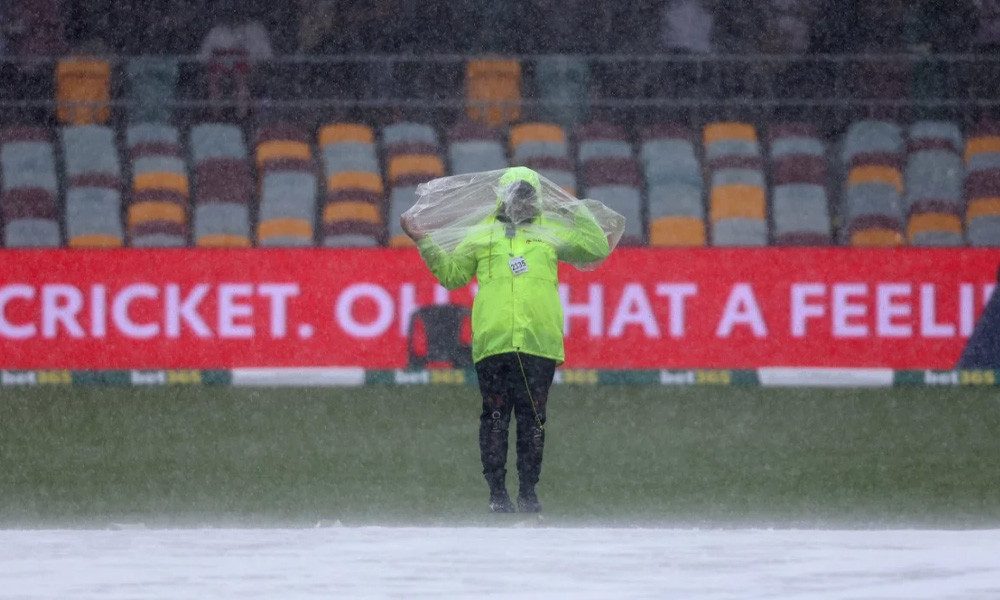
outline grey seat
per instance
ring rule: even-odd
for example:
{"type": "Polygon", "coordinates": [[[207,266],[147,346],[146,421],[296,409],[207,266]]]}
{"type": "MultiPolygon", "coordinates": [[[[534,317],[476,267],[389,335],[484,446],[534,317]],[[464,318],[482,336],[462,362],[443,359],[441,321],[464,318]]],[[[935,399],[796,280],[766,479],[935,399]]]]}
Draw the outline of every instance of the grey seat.
{"type": "Polygon", "coordinates": [[[249,210],[247,206],[233,203],[211,202],[194,206],[193,227],[195,241],[204,236],[216,234],[237,235],[249,238],[250,227],[249,222],[249,210]]]}
{"type": "Polygon", "coordinates": [[[548,55],[539,57],[536,62],[534,78],[539,95],[539,119],[546,122],[558,123],[564,127],[571,127],[587,118],[588,111],[588,91],[590,75],[590,68],[587,60],[583,57],[570,55],[548,55]]]}
{"type": "Polygon", "coordinates": [[[604,185],[592,187],[587,190],[587,197],[601,202],[626,218],[624,235],[637,239],[645,239],[645,229],[644,225],[641,195],[639,190],[633,187],[622,185],[604,185]]]}
{"type": "Polygon", "coordinates": [[[755,187],[765,188],[765,178],[763,172],[755,169],[741,168],[722,168],[714,171],[711,176],[711,186],[714,187],[723,185],[740,184],[754,185],[755,187]]]}
{"type": "Polygon", "coordinates": [[[84,174],[95,173],[111,175],[117,177],[121,176],[121,167],[113,132],[110,128],[96,125],[68,126],[61,129],[61,134],[65,163],[66,174],[71,177],[84,174]]]}
{"type": "Polygon", "coordinates": [[[9,248],[55,248],[61,246],[61,237],[58,223],[53,219],[33,218],[19,218],[7,222],[4,229],[4,238],[5,246],[9,248]]]}
{"type": "Polygon", "coordinates": [[[373,236],[355,233],[346,233],[344,234],[335,234],[328,235],[323,238],[322,245],[326,247],[374,247],[378,246],[378,240],[373,236]]]}
{"type": "Polygon", "coordinates": [[[190,132],[190,142],[193,161],[196,165],[209,159],[219,158],[236,159],[246,159],[248,154],[246,145],[242,131],[237,126],[219,123],[206,123],[193,126],[190,132]]]}
{"type": "Polygon", "coordinates": [[[382,130],[382,139],[383,145],[387,147],[398,144],[416,143],[429,144],[437,147],[439,144],[438,136],[434,128],[428,124],[412,122],[400,122],[385,126],[382,130]]]}
{"type": "Polygon", "coordinates": [[[985,247],[1000,247],[1000,215],[989,215],[974,218],[966,225],[966,237],[970,246],[985,247]]]}
{"type": "Polygon", "coordinates": [[[123,240],[123,229],[121,221],[121,196],[118,191],[104,188],[81,187],[68,189],[66,199],[66,224],[67,238],[71,240],[79,236],[99,234],[113,236],[123,240]]]}
{"type": "Polygon", "coordinates": [[[155,233],[136,236],[132,238],[132,246],[143,248],[161,248],[184,247],[187,245],[185,238],[181,235],[162,233],[155,233]]]}
{"type": "Polygon", "coordinates": [[[405,235],[400,225],[399,221],[401,214],[414,205],[417,199],[416,192],[416,186],[400,186],[392,189],[389,200],[389,210],[388,225],[390,238],[402,235],[405,235]]]}
{"type": "Polygon", "coordinates": [[[908,131],[908,137],[912,140],[928,139],[945,140],[949,141],[956,150],[963,149],[963,136],[960,129],[957,124],[949,121],[939,121],[923,120],[915,122],[911,125],[908,131]]]}
{"type": "Polygon", "coordinates": [[[700,163],[695,154],[693,145],[689,141],[674,139],[664,139],[651,141],[644,143],[640,151],[640,155],[647,184],[651,186],[662,183],[683,182],[702,187],[703,183],[700,163]]]}
{"type": "Polygon", "coordinates": [[[915,246],[930,247],[957,247],[964,246],[965,242],[962,236],[956,232],[942,231],[919,231],[914,234],[911,241],[911,245],[915,246]]]}
{"type": "Polygon", "coordinates": [[[866,120],[852,123],[848,128],[843,141],[842,158],[844,164],[848,164],[853,157],[860,153],[876,153],[897,154],[903,152],[904,146],[901,128],[897,124],[885,121],[866,120]]]}
{"type": "Polygon", "coordinates": [[[378,160],[375,151],[374,145],[357,142],[345,142],[328,145],[322,149],[322,155],[325,171],[327,175],[340,172],[351,171],[358,171],[380,173],[378,160]]]}
{"type": "Polygon", "coordinates": [[[54,154],[51,143],[36,141],[19,141],[4,143],[0,149],[0,170],[2,174],[3,189],[8,190],[26,188],[42,188],[55,196],[58,188],[54,154]]]}
{"type": "Polygon", "coordinates": [[[186,167],[182,158],[170,156],[143,156],[133,160],[132,167],[133,175],[154,172],[164,172],[186,174],[186,167]]]}
{"type": "Polygon", "coordinates": [[[666,216],[688,216],[704,219],[705,215],[705,207],[702,189],[683,182],[677,182],[657,185],[649,189],[648,199],[650,219],[666,216]]]}
{"type": "Polygon", "coordinates": [[[761,152],[759,143],[754,141],[740,140],[718,140],[706,145],[705,150],[705,156],[708,161],[727,156],[760,156],[761,152]]]}
{"type": "Polygon", "coordinates": [[[279,218],[293,218],[306,220],[315,226],[317,203],[317,186],[316,177],[313,173],[295,172],[272,172],[265,175],[263,182],[259,218],[261,222],[279,218]]]}
{"type": "Polygon", "coordinates": [[[577,183],[575,175],[573,172],[561,169],[549,168],[539,168],[535,169],[539,174],[565,190],[570,190],[574,192],[577,190],[577,183]]]}
{"type": "Polygon", "coordinates": [[[522,164],[527,160],[540,157],[554,157],[569,158],[568,145],[564,142],[538,141],[526,141],[519,144],[514,150],[513,162],[516,164],[522,164]]]}
{"type": "Polygon", "coordinates": [[[1000,153],[979,153],[970,157],[965,169],[970,173],[978,171],[1000,169],[1000,153]]]}
{"type": "Polygon", "coordinates": [[[776,238],[790,233],[801,232],[819,233],[825,236],[830,236],[831,227],[827,193],[823,186],[812,184],[785,184],[776,186],[773,191],[772,212],[776,238]]]}
{"type": "Polygon", "coordinates": [[[801,136],[790,136],[777,139],[772,142],[770,148],[770,153],[773,158],[780,158],[792,155],[801,155],[824,156],[826,149],[822,141],[816,138],[801,136]]]}
{"type": "Polygon", "coordinates": [[[739,217],[720,219],[713,223],[711,229],[712,246],[723,246],[758,247],[767,246],[768,242],[766,221],[762,220],[739,217]]]}
{"type": "Polygon", "coordinates": [[[156,122],[146,122],[130,125],[126,131],[126,142],[128,147],[131,148],[141,143],[167,143],[176,145],[180,143],[180,131],[175,127],[166,123],[156,122]]]}
{"type": "Polygon", "coordinates": [[[845,226],[859,216],[870,215],[883,215],[903,222],[903,214],[902,200],[896,187],[890,184],[872,183],[849,185],[846,194],[844,209],[845,226]]]}
{"type": "Polygon", "coordinates": [[[503,169],[509,165],[502,145],[498,142],[490,140],[468,140],[452,143],[448,149],[449,159],[452,174],[463,174],[503,169]]]}
{"type": "Polygon", "coordinates": [[[595,158],[633,158],[633,151],[631,146],[628,142],[620,140],[589,140],[579,143],[578,158],[581,164],[595,158]]]}
{"type": "Polygon", "coordinates": [[[905,169],[906,213],[916,200],[939,200],[946,201],[957,207],[961,205],[963,192],[964,170],[961,157],[954,153],[944,150],[922,150],[910,155],[905,169]]]}

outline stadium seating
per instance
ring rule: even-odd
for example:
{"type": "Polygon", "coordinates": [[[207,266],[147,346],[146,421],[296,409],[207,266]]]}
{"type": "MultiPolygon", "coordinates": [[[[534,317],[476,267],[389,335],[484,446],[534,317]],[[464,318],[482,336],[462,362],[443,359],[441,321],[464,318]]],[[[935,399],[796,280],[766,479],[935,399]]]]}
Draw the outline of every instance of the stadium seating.
{"type": "Polygon", "coordinates": [[[78,125],[106,123],[110,117],[110,91],[111,69],[109,62],[83,57],[75,57],[60,60],[56,67],[57,118],[60,123],[78,125]]]}
{"type": "Polygon", "coordinates": [[[965,236],[968,244],[972,246],[1000,246],[1000,123],[982,123],[969,137],[965,149],[965,164],[967,172],[964,184],[964,195],[966,200],[965,215],[965,236]]]}
{"type": "Polygon", "coordinates": [[[768,242],[766,199],[766,180],[764,175],[762,155],[755,128],[751,124],[736,122],[720,122],[707,125],[703,133],[703,140],[709,187],[709,217],[712,246],[766,246],[768,242]]]}
{"type": "Polygon", "coordinates": [[[128,118],[130,123],[159,122],[168,123],[173,121],[173,108],[168,104],[175,99],[179,72],[177,61],[172,59],[153,57],[142,57],[129,60],[127,64],[126,73],[128,84],[128,118]]]}
{"type": "Polygon", "coordinates": [[[829,181],[827,151],[825,145],[810,125],[801,123],[777,124],[770,128],[770,169],[773,179],[771,208],[772,208],[774,244],[784,246],[821,246],[832,244],[828,188],[829,181]]]}
{"type": "Polygon", "coordinates": [[[390,246],[403,247],[413,246],[412,240],[403,232],[399,222],[400,216],[416,202],[416,186],[446,174],[437,133],[431,125],[408,122],[401,122],[384,127],[382,133],[389,190],[388,226],[390,246]]]}
{"type": "Polygon", "coordinates": [[[132,175],[131,192],[127,215],[128,238],[131,245],[141,247],[186,245],[189,232],[188,208],[190,196],[189,178],[179,131],[172,126],[159,123],[144,123],[128,126],[126,136],[132,175]]]}
{"type": "Polygon", "coordinates": [[[847,173],[843,203],[842,224],[842,236],[845,242],[853,246],[895,246],[904,244],[903,230],[904,214],[902,205],[903,199],[903,178],[901,169],[904,147],[901,128],[895,123],[877,120],[868,120],[852,123],[845,134],[842,151],[842,163],[847,173]]]}
{"type": "Polygon", "coordinates": [[[576,195],[577,185],[574,165],[569,152],[569,146],[565,130],[559,124],[530,122],[514,125],[509,131],[509,146],[512,166],[526,166],[535,170],[545,177],[571,194],[576,195]]]}
{"type": "Polygon", "coordinates": [[[190,131],[190,147],[194,177],[193,214],[194,243],[198,246],[225,247],[245,247],[251,245],[250,223],[251,219],[251,202],[253,198],[253,183],[252,172],[243,132],[234,125],[219,123],[202,123],[192,127],[190,131]]]}
{"type": "Polygon", "coordinates": [[[0,135],[0,169],[2,173],[2,190],[0,194],[0,212],[3,218],[3,243],[7,248],[26,247],[59,247],[62,242],[57,206],[58,184],[52,140],[48,130],[35,127],[8,127],[0,135]]]}
{"type": "Polygon", "coordinates": [[[317,176],[308,134],[299,127],[288,124],[276,124],[261,128],[257,134],[256,155],[256,165],[260,186],[259,215],[257,229],[257,243],[261,246],[312,246],[315,242],[315,229],[317,206],[317,176]]]}
{"type": "Polygon", "coordinates": [[[619,126],[603,122],[594,122],[579,126],[576,131],[578,154],[578,164],[583,174],[585,186],[583,195],[602,202],[626,218],[625,230],[621,241],[622,245],[645,245],[647,238],[645,211],[642,202],[640,170],[627,135],[619,126]]]}
{"type": "Polygon", "coordinates": [[[488,59],[473,59],[466,62],[466,100],[468,104],[467,117],[471,120],[480,121],[491,127],[497,127],[519,119],[521,112],[521,64],[515,60],[486,58],[488,59]]]}
{"type": "Polygon", "coordinates": [[[451,174],[462,174],[488,171],[506,168],[508,164],[505,151],[501,141],[499,132],[480,123],[471,121],[461,121],[448,130],[447,134],[448,146],[448,156],[451,174]]]}
{"type": "Polygon", "coordinates": [[[965,244],[961,219],[963,212],[962,190],[964,175],[964,169],[960,152],[963,146],[961,132],[955,123],[937,121],[918,121],[908,129],[907,154],[904,183],[905,190],[904,213],[907,217],[907,240],[909,244],[919,246],[960,246],[965,244]]]}
{"type": "Polygon", "coordinates": [[[61,135],[65,169],[64,178],[66,185],[65,221],[67,244],[71,247],[120,247],[125,243],[121,219],[122,203],[122,192],[121,165],[113,132],[110,128],[96,125],[62,127],[61,135]]]}
{"type": "Polygon", "coordinates": [[[325,201],[322,217],[323,225],[322,242],[324,246],[372,246],[384,244],[386,240],[385,216],[386,212],[385,190],[374,142],[375,136],[371,128],[366,125],[353,123],[333,123],[321,127],[319,141],[325,181],[325,201]]]}
{"type": "Polygon", "coordinates": [[[691,131],[684,126],[668,123],[647,126],[641,133],[640,157],[642,162],[648,201],[649,229],[649,241],[651,246],[704,246],[707,241],[705,222],[704,186],[701,165],[691,131]]]}
{"type": "Polygon", "coordinates": [[[588,111],[587,105],[590,71],[587,61],[581,57],[568,55],[549,55],[540,57],[535,61],[534,80],[539,102],[539,120],[556,123],[565,128],[571,128],[587,119],[588,111]]]}

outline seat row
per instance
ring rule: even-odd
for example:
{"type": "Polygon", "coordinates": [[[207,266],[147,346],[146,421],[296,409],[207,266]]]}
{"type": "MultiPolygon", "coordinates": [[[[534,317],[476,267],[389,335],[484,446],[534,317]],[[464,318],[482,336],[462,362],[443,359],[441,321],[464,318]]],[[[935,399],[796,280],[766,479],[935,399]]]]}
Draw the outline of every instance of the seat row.
{"type": "Polygon", "coordinates": [[[238,126],[220,123],[197,123],[186,132],[161,122],[128,125],[120,145],[114,130],[98,125],[64,126],[55,133],[32,127],[8,127],[0,136],[3,229],[5,246],[109,246],[401,246],[410,244],[398,225],[398,216],[414,203],[417,185],[436,177],[522,165],[532,167],[570,193],[598,199],[627,217],[624,244],[661,246],[868,245],[1000,245],[1000,126],[985,123],[965,139],[955,123],[923,120],[905,127],[886,121],[854,122],[832,148],[807,123],[771,125],[765,144],[754,125],[736,122],[709,123],[699,132],[671,123],[648,126],[632,135],[613,123],[592,122],[568,131],[555,123],[519,123],[502,132],[475,121],[462,121],[445,132],[443,145],[438,131],[427,123],[399,122],[376,131],[359,123],[330,123],[313,133],[291,124],[265,125],[248,137],[238,126]]]}

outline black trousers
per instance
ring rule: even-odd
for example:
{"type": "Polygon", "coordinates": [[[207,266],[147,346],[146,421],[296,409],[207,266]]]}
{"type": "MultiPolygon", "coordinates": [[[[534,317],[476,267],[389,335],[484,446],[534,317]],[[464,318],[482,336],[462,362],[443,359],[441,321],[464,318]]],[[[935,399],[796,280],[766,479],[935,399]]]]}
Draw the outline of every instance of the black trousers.
{"type": "Polygon", "coordinates": [[[475,364],[483,400],[479,436],[483,472],[491,490],[498,490],[505,486],[510,416],[513,410],[517,426],[516,449],[520,490],[532,490],[539,479],[544,445],[547,397],[553,380],[556,364],[554,360],[527,354],[511,352],[487,357],[475,364]]]}

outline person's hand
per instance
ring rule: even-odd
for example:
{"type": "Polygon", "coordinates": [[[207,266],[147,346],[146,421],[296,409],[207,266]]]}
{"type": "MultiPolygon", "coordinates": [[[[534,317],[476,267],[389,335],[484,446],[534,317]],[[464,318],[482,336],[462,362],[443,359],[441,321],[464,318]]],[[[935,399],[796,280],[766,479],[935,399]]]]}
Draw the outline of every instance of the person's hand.
{"type": "Polygon", "coordinates": [[[400,216],[400,224],[405,233],[412,239],[417,242],[424,238],[426,234],[419,226],[416,222],[415,218],[411,215],[404,214],[400,216]]]}

